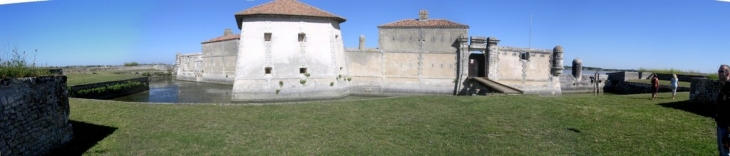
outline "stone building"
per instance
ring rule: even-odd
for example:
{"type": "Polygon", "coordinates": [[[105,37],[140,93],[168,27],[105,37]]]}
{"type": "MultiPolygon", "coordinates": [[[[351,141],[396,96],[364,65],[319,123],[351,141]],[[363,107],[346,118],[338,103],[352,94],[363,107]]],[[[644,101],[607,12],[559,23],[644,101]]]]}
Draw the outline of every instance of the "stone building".
{"type": "Polygon", "coordinates": [[[420,94],[454,94],[457,74],[457,55],[460,49],[455,44],[458,38],[467,36],[469,26],[443,19],[429,19],[427,10],[421,10],[418,18],[400,20],[378,26],[379,34],[378,38],[379,48],[375,49],[362,48],[356,49],[347,49],[347,53],[352,80],[351,87],[352,94],[377,95],[420,94]]]}
{"type": "Polygon", "coordinates": [[[225,84],[232,84],[235,77],[235,67],[237,60],[239,40],[240,40],[240,34],[232,34],[231,29],[226,29],[223,34],[224,35],[203,42],[201,43],[202,53],[181,55],[179,53],[176,58],[177,70],[176,79],[195,81],[225,84]]]}
{"type": "Polygon", "coordinates": [[[340,27],[340,23],[345,22],[346,19],[295,0],[277,0],[244,10],[235,14],[236,21],[241,31],[236,69],[236,74],[232,94],[232,101],[253,101],[315,99],[328,99],[342,97],[349,95],[349,91],[345,83],[336,82],[337,77],[348,75],[340,27]]]}
{"type": "Polygon", "coordinates": [[[396,95],[431,94],[454,95],[481,94],[489,92],[540,94],[561,94],[559,75],[563,72],[562,47],[558,46],[551,50],[498,46],[499,40],[493,37],[488,38],[468,35],[469,26],[444,19],[431,19],[427,10],[420,10],[418,18],[400,20],[378,26],[378,48],[364,48],[365,36],[360,36],[360,47],[344,49],[339,25],[347,19],[294,0],[276,0],[235,13],[236,22],[242,34],[234,35],[227,32],[222,36],[202,43],[204,51],[200,54],[178,55],[178,79],[204,82],[233,83],[232,101],[278,101],[312,99],[330,99],[352,95],[396,95]],[[233,69],[231,62],[236,62],[233,69]]]}

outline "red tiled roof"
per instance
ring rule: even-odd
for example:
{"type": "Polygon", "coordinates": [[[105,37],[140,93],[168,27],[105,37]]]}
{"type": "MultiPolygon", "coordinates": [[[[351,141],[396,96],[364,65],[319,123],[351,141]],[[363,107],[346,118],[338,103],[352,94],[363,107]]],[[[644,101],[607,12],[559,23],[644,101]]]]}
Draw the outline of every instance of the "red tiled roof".
{"type": "Polygon", "coordinates": [[[223,41],[238,39],[240,39],[240,34],[231,34],[229,35],[228,35],[217,37],[213,39],[211,39],[207,41],[202,42],[201,44],[216,42],[223,41]]]}
{"type": "Polygon", "coordinates": [[[461,24],[447,20],[439,19],[431,19],[423,21],[421,21],[417,19],[404,19],[406,20],[402,20],[378,26],[378,28],[464,28],[468,29],[470,27],[467,25],[461,24]]]}
{"type": "Polygon", "coordinates": [[[244,16],[255,15],[278,15],[299,16],[322,17],[328,18],[332,18],[340,22],[346,21],[346,19],[344,18],[314,7],[303,3],[296,0],[274,0],[274,1],[259,5],[239,12],[235,14],[239,29],[241,28],[241,21],[244,16]]]}

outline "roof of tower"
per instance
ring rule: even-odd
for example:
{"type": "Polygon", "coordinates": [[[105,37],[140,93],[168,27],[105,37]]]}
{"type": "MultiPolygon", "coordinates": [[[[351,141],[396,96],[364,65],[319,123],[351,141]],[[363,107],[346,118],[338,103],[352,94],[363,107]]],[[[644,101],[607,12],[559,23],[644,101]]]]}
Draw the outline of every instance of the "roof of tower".
{"type": "Polygon", "coordinates": [[[218,37],[202,42],[201,44],[216,42],[223,41],[231,40],[240,39],[240,34],[228,34],[230,35],[226,35],[218,37]]]}
{"type": "Polygon", "coordinates": [[[274,0],[274,1],[262,4],[239,12],[235,14],[235,15],[239,29],[241,28],[241,21],[244,16],[263,15],[273,15],[296,16],[301,16],[318,17],[331,18],[337,21],[341,22],[345,22],[347,20],[344,18],[320,9],[298,1],[296,0],[274,0]]]}

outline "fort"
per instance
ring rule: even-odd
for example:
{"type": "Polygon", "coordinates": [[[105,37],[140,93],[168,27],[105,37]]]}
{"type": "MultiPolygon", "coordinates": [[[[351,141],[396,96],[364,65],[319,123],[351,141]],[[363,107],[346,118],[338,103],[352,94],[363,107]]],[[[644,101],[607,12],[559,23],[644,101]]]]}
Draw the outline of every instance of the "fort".
{"type": "MultiPolygon", "coordinates": [[[[400,20],[378,26],[378,48],[365,47],[366,36],[360,36],[360,46],[356,48],[344,48],[340,26],[347,19],[295,0],[276,0],[235,13],[235,18],[241,34],[233,34],[227,28],[221,36],[202,42],[202,53],[176,54],[176,79],[233,85],[231,101],[280,101],[310,99],[330,99],[353,95],[405,95],[422,94],[465,95],[498,92],[516,94],[561,94],[561,77],[563,66],[563,49],[560,45],[550,49],[519,48],[498,45],[500,40],[495,37],[468,36],[469,26],[444,19],[431,19],[427,10],[420,10],[417,18],[400,20]]],[[[576,81],[577,79],[564,79],[564,81],[576,81]]]]}

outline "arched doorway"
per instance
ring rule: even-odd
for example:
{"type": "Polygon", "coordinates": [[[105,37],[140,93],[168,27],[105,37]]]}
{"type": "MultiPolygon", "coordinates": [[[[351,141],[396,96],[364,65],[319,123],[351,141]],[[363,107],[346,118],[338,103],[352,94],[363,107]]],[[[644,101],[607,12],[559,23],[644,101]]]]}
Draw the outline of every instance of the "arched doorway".
{"type": "Polygon", "coordinates": [[[485,71],[485,58],[483,53],[479,52],[471,52],[469,56],[468,76],[471,77],[486,77],[485,71]]]}

